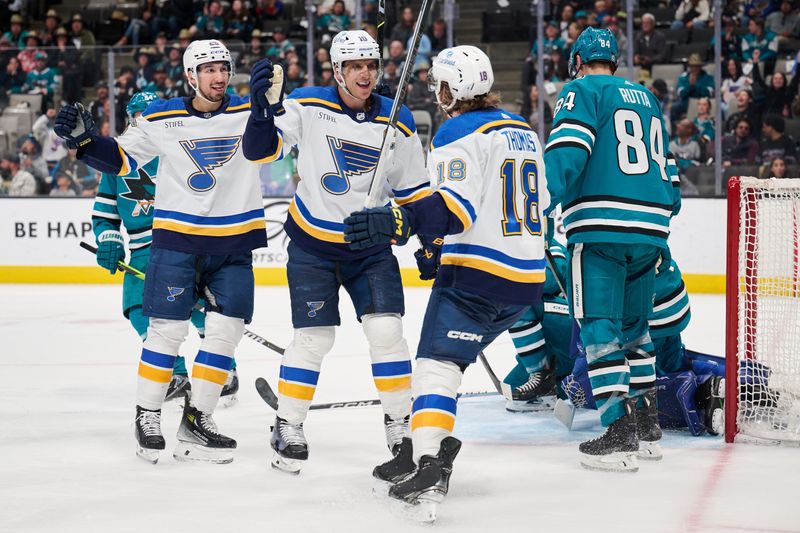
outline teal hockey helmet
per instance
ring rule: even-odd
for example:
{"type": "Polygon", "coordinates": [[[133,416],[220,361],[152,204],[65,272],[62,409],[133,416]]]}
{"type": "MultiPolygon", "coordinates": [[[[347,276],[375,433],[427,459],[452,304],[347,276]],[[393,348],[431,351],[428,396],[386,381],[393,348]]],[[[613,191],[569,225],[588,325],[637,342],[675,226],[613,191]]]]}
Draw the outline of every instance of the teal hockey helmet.
{"type": "Polygon", "coordinates": [[[148,91],[142,91],[133,95],[126,106],[126,112],[131,123],[135,125],[135,117],[136,113],[144,112],[150,103],[158,99],[158,97],[156,93],[148,91]]]}
{"type": "Polygon", "coordinates": [[[603,61],[612,64],[612,71],[616,70],[618,62],[619,51],[617,41],[613,33],[607,29],[597,29],[589,27],[583,31],[575,42],[571,50],[568,64],[570,77],[574,79],[580,70],[581,65],[594,61],[603,61]]]}

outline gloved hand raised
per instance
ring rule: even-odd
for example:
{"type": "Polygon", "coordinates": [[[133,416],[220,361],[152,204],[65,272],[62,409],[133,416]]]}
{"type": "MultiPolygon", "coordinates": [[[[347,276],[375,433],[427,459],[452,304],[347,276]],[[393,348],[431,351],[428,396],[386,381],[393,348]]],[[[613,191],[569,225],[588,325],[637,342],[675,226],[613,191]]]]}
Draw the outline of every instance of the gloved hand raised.
{"type": "Polygon", "coordinates": [[[98,135],[96,127],[90,113],[79,103],[62,106],[55,119],[54,131],[61,138],[65,140],[68,148],[73,149],[84,147],[94,140],[98,135]]]}
{"type": "Polygon", "coordinates": [[[255,64],[251,70],[250,88],[251,106],[251,114],[255,120],[266,120],[272,118],[276,109],[282,101],[284,90],[284,75],[283,68],[279,65],[273,66],[269,59],[262,59],[255,64]]]}

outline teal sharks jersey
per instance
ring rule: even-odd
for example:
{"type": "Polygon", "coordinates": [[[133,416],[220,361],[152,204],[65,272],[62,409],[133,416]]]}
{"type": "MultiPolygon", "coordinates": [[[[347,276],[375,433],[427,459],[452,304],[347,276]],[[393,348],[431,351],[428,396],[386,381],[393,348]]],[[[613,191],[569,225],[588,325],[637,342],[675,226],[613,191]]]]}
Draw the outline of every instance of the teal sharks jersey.
{"type": "Polygon", "coordinates": [[[92,214],[93,230],[96,236],[107,230],[120,231],[120,226],[124,227],[130,238],[129,245],[131,253],[148,248],[151,243],[155,193],[155,181],[160,159],[156,158],[147,164],[123,176],[104,173],[96,196],[92,214]]]}
{"type": "Polygon", "coordinates": [[[674,159],[668,152],[669,138],[665,127],[660,104],[646,88],[618,77],[607,75],[588,75],[566,84],[556,103],[552,130],[545,151],[545,164],[551,197],[550,212],[560,202],[568,244],[598,242],[635,243],[666,247],[670,218],[680,210],[680,194],[678,174],[674,159]]]}

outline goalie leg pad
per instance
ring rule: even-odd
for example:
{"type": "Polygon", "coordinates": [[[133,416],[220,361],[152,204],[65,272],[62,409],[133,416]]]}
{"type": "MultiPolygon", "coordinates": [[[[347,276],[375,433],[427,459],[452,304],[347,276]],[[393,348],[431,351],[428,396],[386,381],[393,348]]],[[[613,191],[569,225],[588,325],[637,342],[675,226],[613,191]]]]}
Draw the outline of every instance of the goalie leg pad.
{"type": "Polygon", "coordinates": [[[189,320],[178,320],[151,318],[148,329],[147,338],[143,344],[141,358],[138,369],[137,392],[136,397],[137,405],[150,410],[160,409],[164,400],[173,372],[173,368],[179,348],[188,333],[189,320]]]}
{"type": "Polygon", "coordinates": [[[414,462],[419,463],[420,456],[427,455],[435,456],[439,452],[441,441],[452,434],[456,416],[457,394],[463,375],[461,368],[455,362],[425,358],[418,358],[412,379],[412,385],[414,401],[412,408],[411,423],[414,462]]]}
{"type": "Polygon", "coordinates": [[[240,318],[229,317],[216,312],[208,312],[206,318],[206,333],[194,362],[192,373],[192,405],[202,412],[211,413],[215,410],[221,392],[233,363],[233,357],[235,349],[242,337],[244,329],[244,320],[240,318]]]}
{"type": "Polygon", "coordinates": [[[281,365],[278,386],[279,406],[277,416],[296,426],[304,421],[314,395],[323,358],[332,349],[335,337],[335,328],[331,326],[300,328],[294,330],[294,339],[286,349],[281,365]]]}
{"type": "Polygon", "coordinates": [[[403,336],[402,320],[399,314],[369,314],[362,317],[362,325],[370,347],[370,353],[372,361],[372,372],[375,384],[385,413],[394,420],[401,419],[409,415],[411,410],[411,364],[408,346],[403,336]]]}

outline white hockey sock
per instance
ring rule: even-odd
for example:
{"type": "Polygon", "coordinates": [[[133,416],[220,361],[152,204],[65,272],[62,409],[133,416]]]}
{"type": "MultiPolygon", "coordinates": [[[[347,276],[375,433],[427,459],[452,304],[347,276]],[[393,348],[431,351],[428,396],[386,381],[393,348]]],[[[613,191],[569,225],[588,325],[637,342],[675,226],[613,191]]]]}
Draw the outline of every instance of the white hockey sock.
{"type": "Polygon", "coordinates": [[[279,408],[276,415],[294,425],[302,423],[305,419],[315,392],[323,357],[332,349],[335,336],[335,330],[333,326],[294,329],[295,333],[292,343],[286,348],[281,366],[278,387],[279,408]]]}
{"type": "Polygon", "coordinates": [[[220,394],[228,376],[233,360],[235,349],[241,339],[244,328],[244,321],[238,318],[228,317],[216,312],[209,312],[206,317],[205,328],[205,336],[201,344],[192,369],[192,385],[191,404],[199,410],[204,412],[211,413],[215,410],[220,394]]]}
{"type": "Polygon", "coordinates": [[[430,455],[434,456],[438,453],[441,441],[452,433],[456,416],[457,394],[463,375],[461,369],[453,362],[418,357],[412,378],[412,384],[414,400],[412,409],[411,424],[414,462],[417,463],[422,455],[430,455]]]}
{"type": "Polygon", "coordinates": [[[401,419],[410,414],[411,408],[411,364],[409,350],[403,335],[402,322],[400,316],[396,314],[372,314],[362,316],[362,323],[365,334],[369,343],[372,362],[372,372],[374,380],[384,412],[393,419],[401,419]]]}
{"type": "Polygon", "coordinates": [[[172,376],[173,366],[181,344],[185,339],[188,332],[189,321],[150,318],[146,339],[143,344],[141,358],[138,369],[136,404],[146,409],[161,409],[172,376]]]}

